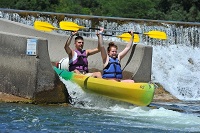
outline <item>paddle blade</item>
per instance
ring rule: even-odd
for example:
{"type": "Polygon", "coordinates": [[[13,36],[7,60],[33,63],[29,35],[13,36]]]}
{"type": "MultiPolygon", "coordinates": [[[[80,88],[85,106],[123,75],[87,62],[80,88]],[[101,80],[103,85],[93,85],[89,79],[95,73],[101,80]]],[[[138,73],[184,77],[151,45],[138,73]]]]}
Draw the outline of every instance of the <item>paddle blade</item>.
{"type": "Polygon", "coordinates": [[[47,22],[37,21],[35,21],[34,24],[34,29],[42,31],[51,32],[52,30],[56,30],[59,28],[54,27],[54,26],[47,22]]]}
{"type": "Polygon", "coordinates": [[[80,29],[86,28],[84,26],[80,26],[73,22],[63,21],[62,20],[59,24],[60,28],[64,30],[74,31],[78,31],[80,29]]]}
{"type": "Polygon", "coordinates": [[[161,39],[166,40],[167,38],[167,36],[165,32],[159,31],[150,31],[147,33],[143,33],[146,35],[147,35],[151,38],[161,39]]]}
{"type": "Polygon", "coordinates": [[[140,41],[139,35],[138,34],[134,34],[134,38],[133,42],[137,42],[136,43],[140,41]]]}
{"type": "MultiPolygon", "coordinates": [[[[123,34],[116,37],[120,38],[125,41],[130,41],[130,40],[132,36],[128,33],[123,33],[123,34]]],[[[138,34],[134,34],[134,38],[133,42],[139,42],[140,40],[139,35],[138,34]]]]}

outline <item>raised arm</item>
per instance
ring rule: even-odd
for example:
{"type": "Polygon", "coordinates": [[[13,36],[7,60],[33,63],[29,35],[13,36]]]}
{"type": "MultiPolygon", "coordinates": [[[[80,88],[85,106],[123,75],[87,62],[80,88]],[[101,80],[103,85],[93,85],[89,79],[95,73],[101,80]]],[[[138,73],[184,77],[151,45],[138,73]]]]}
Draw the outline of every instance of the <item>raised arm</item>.
{"type": "Polygon", "coordinates": [[[89,49],[87,50],[87,54],[88,56],[91,55],[95,54],[101,51],[102,43],[103,43],[102,38],[103,27],[102,29],[101,27],[99,32],[98,30],[96,34],[98,38],[98,44],[97,48],[93,49],[89,49]]]}
{"type": "Polygon", "coordinates": [[[129,42],[127,44],[123,51],[121,51],[118,55],[118,59],[120,60],[127,54],[130,49],[133,42],[134,36],[134,34],[132,30],[130,33],[132,37],[131,38],[129,42]]]}
{"type": "Polygon", "coordinates": [[[108,57],[106,50],[103,44],[103,33],[104,29],[102,28],[100,28],[99,34],[98,38],[99,36],[99,41],[101,53],[101,56],[102,58],[103,63],[104,65],[108,57]]]}
{"type": "Polygon", "coordinates": [[[73,53],[73,51],[69,46],[71,43],[73,37],[77,32],[76,30],[74,33],[73,31],[67,40],[65,44],[64,48],[70,59],[74,56],[72,55],[73,53]]]}

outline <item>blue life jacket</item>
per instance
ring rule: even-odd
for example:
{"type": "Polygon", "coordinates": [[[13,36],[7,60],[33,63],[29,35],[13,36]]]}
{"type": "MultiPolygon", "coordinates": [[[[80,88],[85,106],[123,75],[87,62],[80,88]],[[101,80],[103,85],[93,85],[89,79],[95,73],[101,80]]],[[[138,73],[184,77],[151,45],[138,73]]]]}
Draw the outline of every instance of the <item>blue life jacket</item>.
{"type": "Polygon", "coordinates": [[[69,71],[74,71],[76,69],[82,72],[84,72],[88,73],[88,62],[86,52],[86,50],[78,51],[80,50],[75,50],[76,54],[77,52],[77,57],[74,61],[69,64],[69,71]]]}
{"type": "Polygon", "coordinates": [[[121,66],[119,61],[118,58],[114,58],[116,59],[109,57],[109,61],[107,66],[103,69],[103,73],[102,78],[112,78],[121,79],[123,78],[122,73],[121,66]]]}

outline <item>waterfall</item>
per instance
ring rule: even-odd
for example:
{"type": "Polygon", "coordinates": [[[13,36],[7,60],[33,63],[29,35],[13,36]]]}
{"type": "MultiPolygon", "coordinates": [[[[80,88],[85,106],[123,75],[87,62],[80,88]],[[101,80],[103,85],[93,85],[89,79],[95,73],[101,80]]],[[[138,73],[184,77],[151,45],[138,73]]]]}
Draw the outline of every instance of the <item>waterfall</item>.
{"type": "MultiPolygon", "coordinates": [[[[55,13],[45,12],[27,11],[7,9],[0,9],[0,18],[2,18],[10,20],[28,25],[33,26],[34,21],[38,20],[45,21],[51,23],[54,27],[59,27],[59,22],[64,20],[65,21],[71,21],[81,26],[88,27],[104,27],[106,30],[106,34],[119,35],[125,32],[132,30],[143,34],[139,34],[140,40],[139,44],[149,45],[153,47],[153,54],[152,77],[153,81],[161,83],[165,89],[178,98],[184,100],[200,100],[200,60],[199,56],[200,38],[200,23],[181,22],[173,21],[150,20],[144,19],[134,19],[128,18],[108,17],[94,16],[73,14],[55,13]],[[164,31],[167,35],[167,40],[153,39],[144,34],[152,30],[164,31]]],[[[95,31],[90,29],[80,30],[80,35],[85,37],[96,38],[95,31]]],[[[106,40],[121,41],[119,38],[105,37],[106,40]]],[[[63,34],[70,34],[70,32],[61,30],[57,30],[58,33],[63,34]]]]}

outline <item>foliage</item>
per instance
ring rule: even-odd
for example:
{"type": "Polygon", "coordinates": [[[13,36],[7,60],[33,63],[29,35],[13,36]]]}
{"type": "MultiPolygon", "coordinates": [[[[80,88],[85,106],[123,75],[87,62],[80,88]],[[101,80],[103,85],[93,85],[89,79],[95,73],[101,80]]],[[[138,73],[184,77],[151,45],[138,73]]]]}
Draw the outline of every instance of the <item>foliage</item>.
{"type": "Polygon", "coordinates": [[[183,21],[200,22],[200,0],[143,0],[125,0],[127,1],[119,0],[0,0],[0,8],[8,8],[24,10],[41,11],[53,12],[73,14],[94,15],[98,16],[121,17],[129,18],[144,19],[153,19],[164,20],[183,21]]]}

